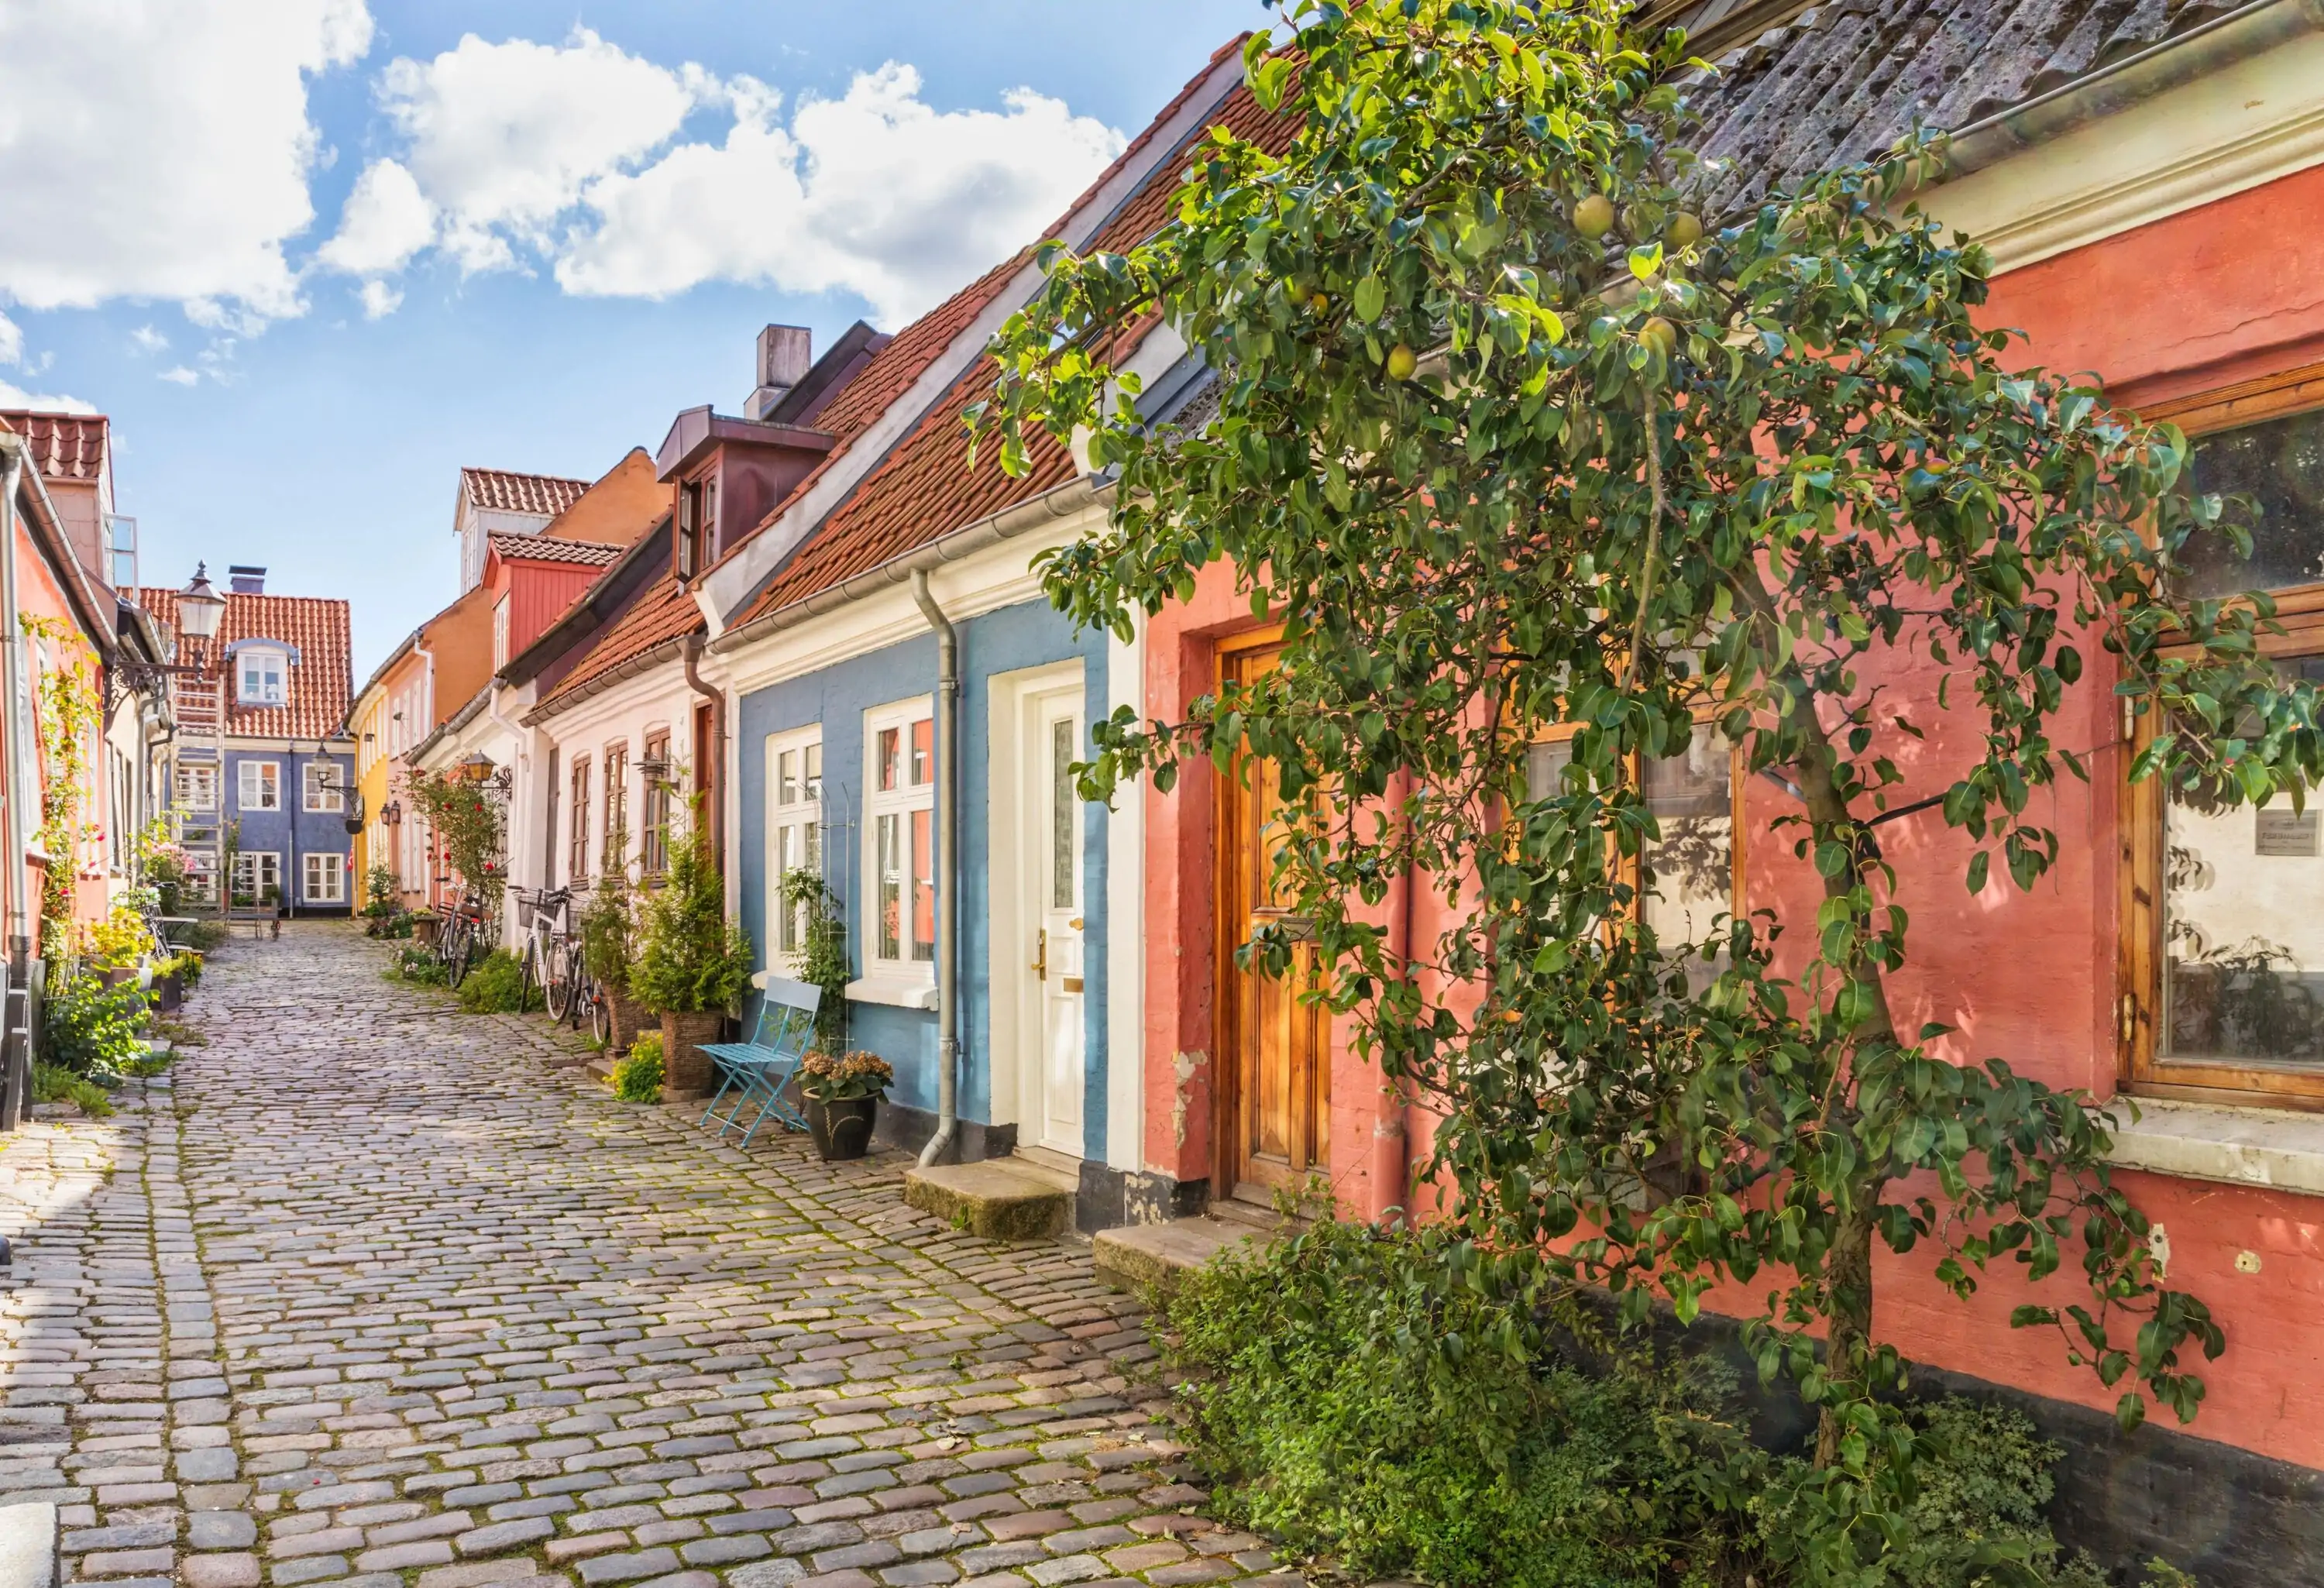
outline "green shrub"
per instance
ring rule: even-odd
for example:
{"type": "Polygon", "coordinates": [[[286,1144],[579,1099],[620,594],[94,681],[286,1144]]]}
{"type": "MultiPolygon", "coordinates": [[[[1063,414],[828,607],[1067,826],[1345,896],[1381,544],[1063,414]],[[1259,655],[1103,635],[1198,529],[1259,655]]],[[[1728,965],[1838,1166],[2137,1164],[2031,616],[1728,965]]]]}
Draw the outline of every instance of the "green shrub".
{"type": "Polygon", "coordinates": [[[746,991],[752,971],[751,948],[739,926],[726,919],[724,908],[723,879],[700,824],[697,796],[696,819],[690,831],[669,836],[668,866],[659,887],[647,893],[642,900],[629,980],[632,991],[650,1010],[659,1012],[697,1012],[726,1010],[746,991]]]}
{"type": "Polygon", "coordinates": [[[101,1118],[115,1112],[105,1090],[84,1076],[51,1064],[38,1064],[32,1069],[32,1096],[35,1103],[73,1102],[88,1116],[101,1118]]]}
{"type": "Polygon", "coordinates": [[[386,974],[390,979],[420,984],[443,986],[447,980],[446,968],[429,946],[411,941],[400,948],[392,959],[386,974]]]}
{"type": "Polygon", "coordinates": [[[180,946],[206,953],[218,948],[226,943],[229,934],[225,923],[214,918],[196,918],[175,932],[180,946]]]}
{"type": "Polygon", "coordinates": [[[78,1076],[112,1073],[144,1052],[139,1034],[149,1005],[149,996],[131,983],[108,988],[98,975],[86,970],[62,967],[49,983],[42,1006],[41,1054],[44,1062],[78,1076]]]}
{"type": "Polygon", "coordinates": [[[525,994],[521,961],[507,948],[496,948],[469,972],[456,991],[460,1009],[472,1013],[523,1012],[531,1003],[525,994]]]}
{"type": "Polygon", "coordinates": [[[658,1103],[664,1078],[664,1053],[660,1036],[657,1032],[641,1034],[632,1045],[627,1057],[616,1062],[611,1073],[611,1085],[616,1096],[624,1102],[658,1103]]]}
{"type": "MultiPolygon", "coordinates": [[[[1408,1576],[1454,1588],[1822,1588],[1803,1565],[1802,1528],[1814,1527],[1816,1476],[1802,1460],[1764,1453],[1748,1443],[1732,1375],[1711,1362],[1605,1337],[1593,1313],[1565,1299],[1549,1325],[1505,1303],[1492,1260],[1462,1249],[1448,1232],[1390,1234],[1328,1218],[1262,1252],[1239,1251],[1188,1278],[1165,1306],[1167,1362],[1184,1372],[1176,1414],[1227,1517],[1333,1561],[1352,1579],[1408,1576]]],[[[1849,1581],[1849,1588],[1993,1588],[2008,1583],[2100,1588],[2105,1579],[2086,1559],[2066,1561],[2043,1518],[2058,1452],[2016,1411],[1953,1400],[1915,1408],[1918,1494],[1899,1546],[1849,1581]]]]}

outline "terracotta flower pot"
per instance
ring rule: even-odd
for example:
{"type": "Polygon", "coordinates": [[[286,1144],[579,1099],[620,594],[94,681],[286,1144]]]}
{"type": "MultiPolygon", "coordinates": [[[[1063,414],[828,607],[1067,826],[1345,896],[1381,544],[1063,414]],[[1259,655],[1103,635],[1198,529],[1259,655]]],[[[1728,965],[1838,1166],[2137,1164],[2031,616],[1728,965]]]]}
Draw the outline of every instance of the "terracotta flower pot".
{"type": "Polygon", "coordinates": [[[879,1101],[877,1095],[828,1102],[809,1097],[806,1102],[806,1112],[819,1157],[826,1162],[859,1159],[867,1155],[875,1123],[879,1101]]]}
{"type": "Polygon", "coordinates": [[[722,1011],[661,1012],[659,1019],[664,1048],[665,1091],[672,1094],[696,1096],[709,1093],[714,1069],[709,1056],[701,1051],[701,1045],[717,1041],[724,1020],[722,1011]]]}

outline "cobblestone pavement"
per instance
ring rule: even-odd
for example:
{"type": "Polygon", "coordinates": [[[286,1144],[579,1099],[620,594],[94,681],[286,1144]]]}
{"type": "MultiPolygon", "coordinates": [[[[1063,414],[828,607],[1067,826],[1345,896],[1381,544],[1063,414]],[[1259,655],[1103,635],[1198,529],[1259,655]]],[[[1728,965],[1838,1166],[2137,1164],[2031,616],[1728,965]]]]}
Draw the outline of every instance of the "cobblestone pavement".
{"type": "Polygon", "coordinates": [[[1153,1357],[1134,1305],[1094,1282],[1084,1250],[997,1244],[954,1232],[901,1205],[898,1159],[825,1167],[794,1137],[722,1148],[683,1111],[620,1104],[590,1082],[542,1020],[459,1015],[441,994],[383,982],[381,952],[343,926],[310,926],[220,953],[189,1013],[212,1044],[183,1054],[171,1075],[126,1090],[112,1120],[34,1123],[0,1144],[0,1231],[18,1242],[13,1277],[0,1282],[0,1500],[51,1498],[62,1507],[66,1581],[198,1588],[661,1584],[678,1588],[1216,1582],[1269,1571],[1259,1540],[1218,1528],[1148,1411],[1136,1370],[1153,1357]]]}

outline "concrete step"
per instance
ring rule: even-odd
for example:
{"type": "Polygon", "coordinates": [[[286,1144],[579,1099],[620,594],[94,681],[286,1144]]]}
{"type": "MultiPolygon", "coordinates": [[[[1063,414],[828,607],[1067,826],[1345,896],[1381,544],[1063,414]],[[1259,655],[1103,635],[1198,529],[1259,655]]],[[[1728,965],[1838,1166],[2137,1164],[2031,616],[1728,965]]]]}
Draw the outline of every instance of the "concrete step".
{"type": "Polygon", "coordinates": [[[1231,1248],[1255,1248],[1296,1226],[1279,1220],[1202,1215],[1102,1231],[1093,1238],[1093,1260],[1098,1278],[1130,1294],[1168,1294],[1184,1275],[1209,1263],[1216,1255],[1231,1248]]]}
{"type": "Polygon", "coordinates": [[[57,1580],[58,1510],[51,1502],[0,1504],[0,1588],[52,1588],[57,1580]]]}
{"type": "Polygon", "coordinates": [[[905,1177],[906,1203],[960,1228],[987,1238],[1015,1241],[1052,1240],[1073,1225],[1075,1193],[1054,1172],[1014,1159],[911,1168],[905,1177]]]}

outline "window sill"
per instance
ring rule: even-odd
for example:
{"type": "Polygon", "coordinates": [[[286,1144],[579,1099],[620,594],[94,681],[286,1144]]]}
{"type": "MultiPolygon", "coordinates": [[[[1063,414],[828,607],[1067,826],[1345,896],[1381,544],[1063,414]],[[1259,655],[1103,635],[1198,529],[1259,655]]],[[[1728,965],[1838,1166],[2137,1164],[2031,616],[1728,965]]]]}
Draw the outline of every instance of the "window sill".
{"type": "Polygon", "coordinates": [[[2126,1097],[2107,1105],[2116,1122],[2109,1160],[2118,1168],[2324,1196],[2324,1115],[2255,1107],[2226,1106],[2152,1099],[2136,1100],[2141,1118],[2132,1122],[2126,1097]]]}
{"type": "Polygon", "coordinates": [[[927,1011],[936,1010],[936,990],[932,980],[903,974],[876,974],[847,983],[844,993],[848,1001],[927,1011]]]}

